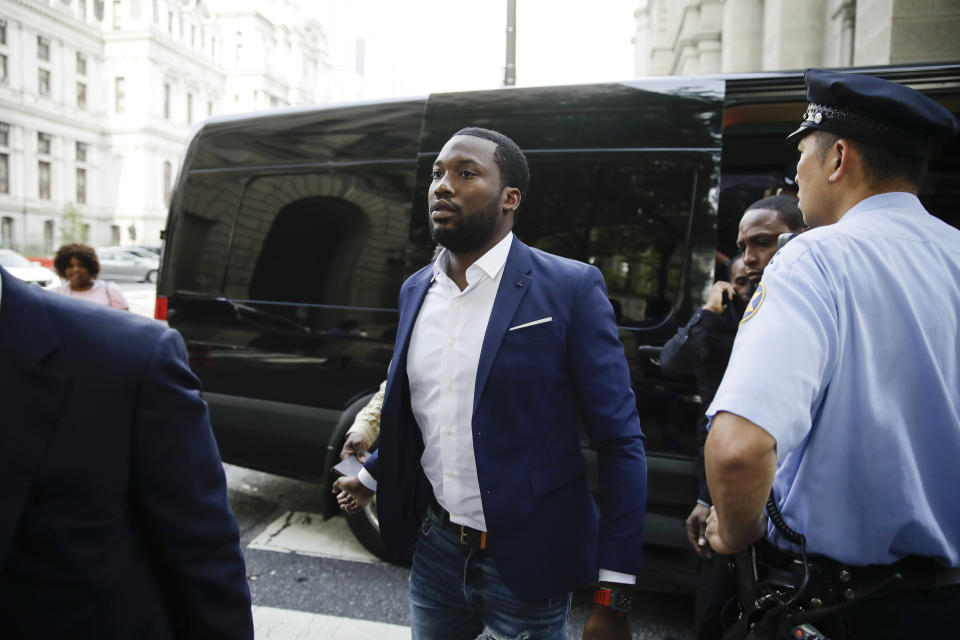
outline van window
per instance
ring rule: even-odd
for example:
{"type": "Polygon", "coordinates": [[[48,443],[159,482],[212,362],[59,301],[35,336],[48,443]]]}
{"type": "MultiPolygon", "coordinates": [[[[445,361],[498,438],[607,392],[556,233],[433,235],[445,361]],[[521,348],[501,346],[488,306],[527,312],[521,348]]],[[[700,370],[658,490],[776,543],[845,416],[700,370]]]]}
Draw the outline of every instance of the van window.
{"type": "MultiPolygon", "coordinates": [[[[659,151],[655,153],[528,153],[532,184],[519,209],[514,230],[518,238],[530,246],[597,266],[603,274],[620,326],[639,327],[659,324],[679,300],[683,285],[685,258],[690,240],[692,211],[699,207],[703,223],[712,230],[713,216],[700,192],[707,192],[716,159],[713,155],[659,151]]],[[[429,262],[433,249],[426,218],[427,166],[433,159],[422,158],[415,209],[414,218],[407,269],[408,273],[429,262]]]]}
{"type": "Polygon", "coordinates": [[[229,175],[201,175],[188,176],[180,205],[180,215],[174,218],[176,227],[172,242],[168,249],[169,255],[168,262],[178,266],[172,271],[174,288],[180,291],[205,294],[221,295],[230,237],[242,189],[243,176],[229,175]]]}
{"type": "Polygon", "coordinates": [[[322,173],[264,176],[252,179],[244,193],[233,239],[226,280],[225,295],[231,299],[294,304],[359,307],[395,307],[397,291],[402,283],[402,252],[409,225],[409,208],[411,169],[364,167],[353,173],[322,173]]]}

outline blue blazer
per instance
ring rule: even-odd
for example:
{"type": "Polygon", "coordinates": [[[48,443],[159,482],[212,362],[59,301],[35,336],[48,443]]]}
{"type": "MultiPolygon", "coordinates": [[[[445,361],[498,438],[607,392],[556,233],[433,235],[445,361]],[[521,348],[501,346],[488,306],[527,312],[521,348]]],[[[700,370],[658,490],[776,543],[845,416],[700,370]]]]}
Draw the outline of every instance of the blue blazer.
{"type": "Polygon", "coordinates": [[[197,378],[190,372],[181,336],[155,321],[30,287],[0,269],[0,412],[0,633],[3,637],[136,638],[253,638],[250,600],[236,522],[227,501],[224,474],[197,378]]]}
{"type": "MultiPolygon", "coordinates": [[[[536,600],[556,596],[597,578],[599,568],[639,574],[646,498],[646,473],[644,445],[626,360],[602,277],[597,268],[532,249],[514,237],[485,334],[477,372],[472,429],[481,496],[488,533],[488,547],[505,582],[521,599],[536,600]],[[585,461],[581,450],[581,426],[585,429],[599,457],[600,515],[588,488],[585,461]],[[552,321],[509,332],[509,328],[551,316],[552,321]]],[[[419,463],[423,448],[421,433],[411,411],[406,357],[411,331],[433,277],[430,264],[409,278],[401,288],[399,328],[382,411],[379,450],[367,461],[367,470],[376,478],[380,527],[388,553],[399,558],[414,544],[418,528],[434,495],[419,463]]]]}

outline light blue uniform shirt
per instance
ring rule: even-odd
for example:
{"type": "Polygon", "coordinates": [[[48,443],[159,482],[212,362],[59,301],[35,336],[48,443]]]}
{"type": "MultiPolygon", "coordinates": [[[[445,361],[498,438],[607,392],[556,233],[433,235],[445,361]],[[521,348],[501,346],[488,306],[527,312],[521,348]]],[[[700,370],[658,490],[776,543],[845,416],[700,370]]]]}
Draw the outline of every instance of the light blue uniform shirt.
{"type": "MultiPolygon", "coordinates": [[[[772,260],[740,326],[728,368],[707,416],[726,411],[744,417],[768,431],[776,440],[778,466],[774,484],[775,497],[789,526],[807,537],[807,550],[853,565],[888,564],[910,554],[932,557],[949,566],[960,567],[960,236],[960,231],[928,214],[913,194],[888,192],[862,200],[836,224],[811,230],[790,241],[772,260]]],[[[797,551],[770,523],[767,536],[776,546],[797,551]]]]}

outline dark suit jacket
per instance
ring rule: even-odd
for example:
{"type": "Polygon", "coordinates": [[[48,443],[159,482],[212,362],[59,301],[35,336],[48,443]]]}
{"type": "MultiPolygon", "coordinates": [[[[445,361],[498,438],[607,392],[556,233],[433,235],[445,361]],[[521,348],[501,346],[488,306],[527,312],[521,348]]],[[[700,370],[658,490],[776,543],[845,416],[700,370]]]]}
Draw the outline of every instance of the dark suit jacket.
{"type": "Polygon", "coordinates": [[[0,269],[0,412],[0,636],[18,638],[252,638],[250,600],[235,519],[226,499],[225,478],[197,378],[190,372],[180,335],[151,320],[27,286],[0,269]]]}
{"type": "MultiPolygon", "coordinates": [[[[522,599],[533,600],[554,596],[597,578],[598,568],[639,574],[646,494],[646,472],[643,439],[622,344],[600,272],[594,267],[532,249],[514,238],[485,335],[477,372],[472,429],[484,514],[489,534],[489,548],[507,585],[522,599]],[[584,426],[600,458],[600,518],[588,487],[579,427],[584,426]],[[553,320],[514,331],[509,328],[548,317],[553,320]]],[[[378,481],[378,506],[381,530],[388,553],[400,556],[414,543],[419,524],[434,496],[419,461],[423,448],[422,436],[411,412],[406,357],[411,331],[432,279],[431,265],[414,274],[401,288],[399,329],[383,405],[379,451],[367,463],[368,470],[378,481]]]]}

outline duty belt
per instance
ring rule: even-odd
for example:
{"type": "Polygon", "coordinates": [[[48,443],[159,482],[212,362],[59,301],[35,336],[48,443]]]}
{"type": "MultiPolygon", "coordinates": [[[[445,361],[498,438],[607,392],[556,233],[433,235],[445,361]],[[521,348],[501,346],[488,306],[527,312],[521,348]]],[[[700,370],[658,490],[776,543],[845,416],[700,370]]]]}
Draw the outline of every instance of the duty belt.
{"type": "MultiPolygon", "coordinates": [[[[960,568],[944,568],[931,558],[918,556],[909,556],[889,565],[852,566],[823,556],[808,554],[807,558],[810,570],[809,585],[800,601],[806,608],[815,609],[828,605],[874,596],[884,596],[931,589],[960,584],[960,568]]],[[[803,560],[800,556],[765,543],[759,546],[759,561],[770,569],[766,581],[794,587],[799,585],[804,573],[803,560]]]]}

